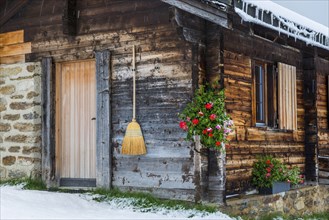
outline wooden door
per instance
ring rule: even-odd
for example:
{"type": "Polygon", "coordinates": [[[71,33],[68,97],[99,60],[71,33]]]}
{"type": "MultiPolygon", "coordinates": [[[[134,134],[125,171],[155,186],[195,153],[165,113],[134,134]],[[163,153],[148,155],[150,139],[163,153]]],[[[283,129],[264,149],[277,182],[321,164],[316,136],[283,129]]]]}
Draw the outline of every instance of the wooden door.
{"type": "Polygon", "coordinates": [[[61,179],[61,184],[66,186],[66,182],[62,180],[71,180],[70,185],[80,185],[77,180],[85,181],[97,178],[96,177],[96,89],[95,61],[90,60],[86,61],[60,63],[56,65],[56,162],[57,174],[61,179]]]}

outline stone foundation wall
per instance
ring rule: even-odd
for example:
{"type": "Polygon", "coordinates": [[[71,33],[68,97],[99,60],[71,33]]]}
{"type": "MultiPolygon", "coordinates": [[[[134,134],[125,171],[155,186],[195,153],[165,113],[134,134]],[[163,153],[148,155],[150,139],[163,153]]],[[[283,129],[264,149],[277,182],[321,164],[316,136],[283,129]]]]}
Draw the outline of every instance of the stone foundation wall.
{"type": "Polygon", "coordinates": [[[257,217],[271,213],[282,213],[290,215],[302,215],[322,212],[329,211],[329,186],[322,185],[318,186],[309,186],[288,191],[288,192],[271,195],[262,196],[260,195],[250,195],[243,198],[236,199],[236,198],[227,200],[227,206],[224,208],[228,213],[238,215],[246,215],[257,219],[257,217]]]}
{"type": "Polygon", "coordinates": [[[17,178],[25,176],[33,176],[40,175],[41,163],[41,78],[41,67],[40,63],[21,63],[23,64],[0,65],[0,175],[1,179],[13,178],[17,178]]]}

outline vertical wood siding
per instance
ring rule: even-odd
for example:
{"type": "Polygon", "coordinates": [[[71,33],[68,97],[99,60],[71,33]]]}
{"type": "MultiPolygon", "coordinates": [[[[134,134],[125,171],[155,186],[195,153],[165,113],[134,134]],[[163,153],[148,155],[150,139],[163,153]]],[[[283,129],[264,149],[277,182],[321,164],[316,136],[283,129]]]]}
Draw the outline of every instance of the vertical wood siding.
{"type": "Polygon", "coordinates": [[[297,101],[296,96],[297,98],[296,91],[296,67],[282,63],[278,63],[278,94],[279,94],[278,98],[279,122],[279,129],[293,130],[297,129],[297,101]]]}
{"type": "Polygon", "coordinates": [[[96,84],[95,61],[82,61],[80,62],[70,62],[57,65],[57,75],[59,79],[57,82],[57,88],[59,97],[58,101],[57,118],[59,136],[58,137],[57,154],[59,173],[60,177],[75,178],[96,178],[96,136],[96,130],[95,129],[96,121],[92,119],[96,117],[96,84]]]}

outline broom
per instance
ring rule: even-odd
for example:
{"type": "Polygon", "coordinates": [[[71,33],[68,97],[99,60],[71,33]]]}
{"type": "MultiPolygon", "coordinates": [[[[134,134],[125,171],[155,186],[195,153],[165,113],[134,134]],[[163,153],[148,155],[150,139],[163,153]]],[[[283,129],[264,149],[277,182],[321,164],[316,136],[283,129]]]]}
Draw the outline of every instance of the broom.
{"type": "Polygon", "coordinates": [[[136,122],[135,114],[136,112],[136,84],[135,80],[136,76],[135,61],[135,46],[133,46],[133,70],[132,68],[133,74],[133,115],[132,122],[129,123],[126,130],[125,136],[122,143],[122,154],[131,155],[141,155],[146,154],[146,149],[140,125],[136,122]]]}

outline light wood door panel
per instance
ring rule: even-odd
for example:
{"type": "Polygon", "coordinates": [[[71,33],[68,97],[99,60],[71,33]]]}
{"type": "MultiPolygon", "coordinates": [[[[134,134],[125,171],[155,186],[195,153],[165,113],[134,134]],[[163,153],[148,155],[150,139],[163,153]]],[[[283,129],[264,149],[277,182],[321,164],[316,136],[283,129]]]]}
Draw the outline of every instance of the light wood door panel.
{"type": "Polygon", "coordinates": [[[56,93],[56,128],[57,133],[56,138],[57,142],[56,153],[56,162],[58,174],[60,178],[96,178],[96,112],[96,86],[95,61],[81,61],[79,62],[69,62],[56,65],[57,82],[56,93]]]}

